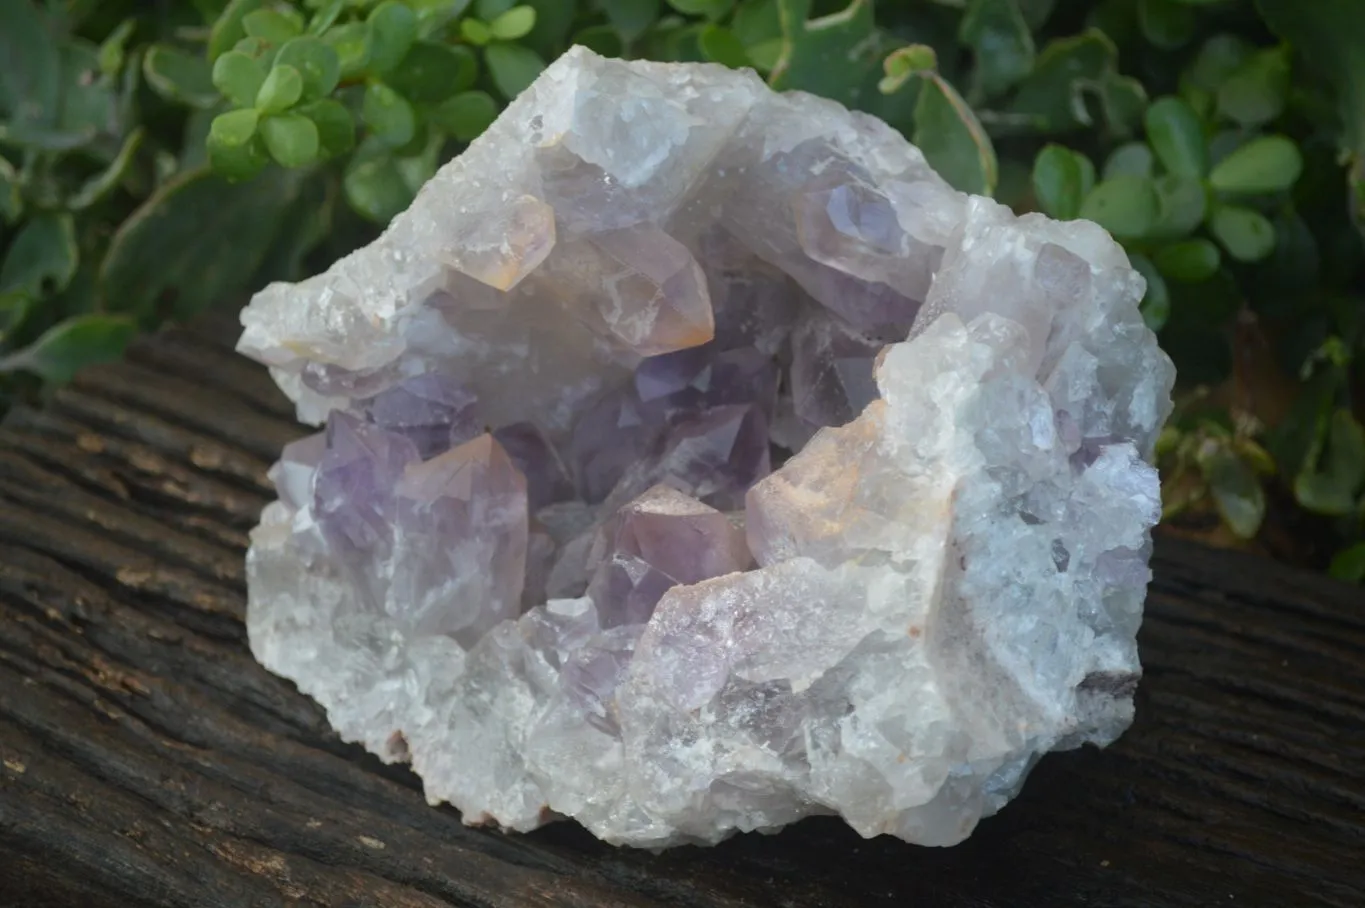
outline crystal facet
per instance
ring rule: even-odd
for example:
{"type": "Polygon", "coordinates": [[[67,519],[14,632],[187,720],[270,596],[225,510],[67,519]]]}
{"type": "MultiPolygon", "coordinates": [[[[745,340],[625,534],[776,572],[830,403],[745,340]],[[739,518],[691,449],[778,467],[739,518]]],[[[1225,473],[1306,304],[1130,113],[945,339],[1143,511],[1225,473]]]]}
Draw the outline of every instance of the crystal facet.
{"type": "Polygon", "coordinates": [[[900,135],[879,121],[807,94],[774,94],[752,74],[713,66],[610,61],[578,47],[554,62],[466,152],[440,170],[378,240],[298,285],[270,285],[246,307],[240,350],[262,362],[318,433],[287,446],[270,474],[279,498],[265,509],[248,553],[248,632],[256,658],[323,704],[336,731],[388,761],[410,761],[432,802],[451,801],[470,821],[526,831],[558,816],[573,817],[606,841],[644,847],[716,842],[736,831],[771,830],[814,813],[840,814],[858,833],[953,845],[1012,797],[1042,753],[1115,739],[1130,722],[1152,526],[1161,512],[1153,455],[1174,374],[1137,310],[1145,286],[1120,246],[1089,221],[1057,222],[953,191],[900,135]]]}

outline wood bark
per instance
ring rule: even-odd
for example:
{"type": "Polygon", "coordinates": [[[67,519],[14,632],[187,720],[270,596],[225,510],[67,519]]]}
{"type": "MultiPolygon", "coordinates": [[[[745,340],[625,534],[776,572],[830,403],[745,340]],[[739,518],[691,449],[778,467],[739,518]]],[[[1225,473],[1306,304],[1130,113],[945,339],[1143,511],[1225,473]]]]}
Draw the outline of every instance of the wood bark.
{"type": "Polygon", "coordinates": [[[454,809],[427,807],[417,778],[337,740],[317,705],[254,663],[245,642],[243,553],[248,531],[272,493],[264,472],[282,444],[302,433],[265,374],[227,349],[235,327],[213,320],[139,344],[126,363],[90,370],[41,409],[16,409],[0,433],[0,905],[163,906],[694,906],[1054,906],[1365,905],[1365,596],[1357,589],[1250,557],[1160,540],[1141,644],[1145,668],[1135,726],[1109,750],[1088,749],[1045,757],[1016,801],[955,849],[920,849],[886,837],[864,841],[836,819],[810,819],[775,835],[741,835],[715,848],[678,848],[659,855],[609,847],[569,822],[523,836],[464,827],[454,809]]]}

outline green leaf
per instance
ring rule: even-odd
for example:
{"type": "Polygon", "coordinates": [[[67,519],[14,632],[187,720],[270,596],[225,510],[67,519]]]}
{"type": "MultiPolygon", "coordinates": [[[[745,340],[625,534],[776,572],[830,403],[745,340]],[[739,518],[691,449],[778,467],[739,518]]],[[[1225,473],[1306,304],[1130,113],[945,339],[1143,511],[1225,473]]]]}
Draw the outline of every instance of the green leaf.
{"type": "Polygon", "coordinates": [[[1213,234],[1233,258],[1242,262],[1253,262],[1264,258],[1270,254],[1275,244],[1275,231],[1272,223],[1257,211],[1240,206],[1220,205],[1213,211],[1209,226],[1213,234]]]}
{"type": "Polygon", "coordinates": [[[461,37],[466,41],[476,46],[482,47],[490,43],[493,39],[491,31],[486,23],[474,18],[467,18],[460,22],[461,37]]]}
{"type": "Polygon", "coordinates": [[[1158,221],[1150,233],[1151,236],[1172,239],[1186,237],[1204,221],[1207,211],[1208,197],[1202,182],[1196,179],[1166,175],[1156,179],[1154,183],[1159,203],[1158,221]]]}
{"type": "Polygon", "coordinates": [[[490,21],[512,8],[515,4],[515,0],[475,0],[475,14],[484,21],[490,21]]]}
{"type": "Polygon", "coordinates": [[[59,48],[37,3],[8,1],[0,3],[0,119],[10,119],[12,127],[19,123],[52,124],[59,104],[63,82],[59,48]]]}
{"type": "Polygon", "coordinates": [[[350,0],[321,0],[314,2],[310,1],[308,6],[320,7],[319,11],[312,16],[307,25],[306,33],[315,36],[320,36],[327,32],[335,23],[348,4],[350,0]]]}
{"type": "Polygon", "coordinates": [[[219,91],[235,105],[239,107],[253,107],[266,77],[266,71],[255,59],[239,51],[230,51],[218,57],[212,71],[212,81],[219,91]]]}
{"type": "Polygon", "coordinates": [[[638,39],[658,20],[660,12],[660,0],[601,0],[600,4],[612,26],[619,32],[624,42],[628,44],[638,39]]]}
{"type": "Polygon", "coordinates": [[[1164,327],[1170,315],[1171,301],[1169,290],[1163,277],[1155,264],[1144,255],[1135,254],[1130,257],[1131,265],[1144,277],[1147,286],[1140,307],[1141,314],[1148,328],[1155,332],[1164,327]]]}
{"type": "Polygon", "coordinates": [[[191,55],[169,45],[154,44],[143,57],[143,73],[149,85],[159,94],[168,99],[200,108],[211,107],[219,101],[219,93],[215,87],[210,66],[206,59],[198,55],[191,55]]]}
{"type": "Polygon", "coordinates": [[[1029,119],[1037,131],[1045,133],[1061,133],[1089,125],[1089,116],[1084,114],[1084,105],[1079,103],[1081,92],[1088,86],[1100,87],[1107,76],[1116,74],[1118,51],[1112,40],[1105,33],[1091,28],[1080,35],[1055,40],[1047,45],[1038,56],[1034,69],[1020,85],[1014,99],[1009,106],[1009,112],[1029,119]]]}
{"type": "Polygon", "coordinates": [[[146,317],[170,314],[186,318],[211,304],[225,304],[254,288],[253,276],[268,252],[279,242],[279,225],[298,199],[303,173],[271,167],[250,183],[235,185],[205,169],[180,175],[159,188],[114,234],[98,275],[98,293],[104,310],[146,317]]]}
{"type": "Polygon", "coordinates": [[[1255,48],[1237,35],[1224,33],[1214,35],[1206,41],[1190,65],[1182,75],[1182,83],[1188,86],[1210,94],[1216,94],[1223,82],[1255,52],[1255,48]]]}
{"type": "Polygon", "coordinates": [[[892,94],[900,90],[911,78],[931,74],[937,70],[938,62],[936,53],[933,48],[926,45],[911,44],[895,49],[885,57],[882,64],[884,76],[879,82],[878,89],[884,94],[892,94]]]}
{"type": "Polygon", "coordinates": [[[395,68],[408,52],[418,37],[418,20],[416,14],[407,6],[397,0],[386,0],[370,12],[367,18],[370,35],[370,58],[367,71],[377,75],[385,75],[395,68]]]}
{"type": "Polygon", "coordinates": [[[1200,469],[1208,483],[1217,508],[1230,530],[1239,538],[1250,539],[1256,535],[1264,519],[1266,507],[1264,493],[1259,479],[1249,465],[1225,442],[1210,439],[1205,442],[1198,458],[1200,469]]]}
{"type": "Polygon", "coordinates": [[[245,16],[261,8],[264,0],[231,0],[215,22],[211,30],[208,46],[208,59],[213,62],[233,48],[237,43],[247,36],[243,23],[245,16]]]}
{"type": "Polygon", "coordinates": [[[114,77],[122,70],[126,54],[126,44],[136,28],[137,22],[136,18],[126,18],[100,43],[97,56],[100,70],[106,77],[114,77]]]}
{"type": "Polygon", "coordinates": [[[851,0],[843,10],[812,20],[808,19],[811,4],[806,0],[782,0],[778,3],[783,41],[780,55],[771,68],[768,83],[777,90],[806,90],[855,108],[872,102],[882,70],[882,60],[891,47],[877,28],[870,0],[851,0]]]}
{"type": "Polygon", "coordinates": [[[602,24],[586,28],[573,35],[571,43],[583,46],[605,57],[621,57],[624,51],[624,46],[617,31],[609,25],[602,24]]]}
{"type": "Polygon", "coordinates": [[[1221,264],[1221,256],[1216,245],[1204,238],[1195,238],[1161,247],[1155,254],[1155,264],[1164,275],[1174,280],[1186,283],[1199,283],[1211,277],[1218,271],[1221,264]]]}
{"type": "Polygon", "coordinates": [[[355,123],[349,110],[339,102],[332,99],[321,99],[297,108],[298,113],[309,118],[317,128],[321,156],[332,158],[340,156],[352,150],[355,144],[355,123]]]}
{"type": "Polygon", "coordinates": [[[740,68],[751,65],[748,51],[732,31],[716,24],[708,24],[699,33],[698,40],[705,58],[709,61],[718,63],[734,68],[740,68]]]}
{"type": "Polygon", "coordinates": [[[134,158],[145,137],[145,131],[141,126],[129,133],[116,156],[102,171],[88,179],[76,192],[69,196],[66,203],[68,208],[73,211],[79,211],[89,207],[104,198],[122,183],[128,173],[134,158]]]}
{"type": "Polygon", "coordinates": [[[0,155],[0,219],[7,223],[15,223],[23,212],[23,201],[20,189],[22,179],[9,160],[0,155]]]}
{"type": "Polygon", "coordinates": [[[1181,177],[1202,178],[1208,170],[1209,160],[1207,143],[1198,117],[1188,103],[1177,97],[1160,98],[1148,108],[1145,118],[1146,130],[1150,144],[1167,172],[1181,177]]]}
{"type": "Polygon", "coordinates": [[[75,274],[79,259],[73,221],[70,214],[45,212],[32,217],[11,241],[0,268],[0,293],[21,292],[35,299],[43,296],[47,293],[65,288],[75,274]]]}
{"type": "Polygon", "coordinates": [[[247,13],[242,20],[242,26],[246,34],[274,44],[282,44],[302,34],[304,25],[302,18],[296,11],[285,7],[275,7],[266,9],[260,9],[247,13]]]}
{"type": "Polygon", "coordinates": [[[1262,194],[1287,190],[1297,181],[1302,172],[1303,164],[1302,156],[1296,144],[1285,136],[1273,135],[1256,138],[1237,149],[1217,164],[1209,176],[1210,186],[1220,192],[1243,194],[1262,194]]]}
{"type": "Polygon", "coordinates": [[[1276,48],[1259,52],[1248,58],[1223,80],[1217,91],[1217,109],[1221,115],[1245,127],[1261,126],[1277,118],[1284,110],[1290,83],[1290,69],[1287,49],[1276,48]]]}
{"type": "Polygon", "coordinates": [[[534,51],[520,45],[508,43],[494,43],[485,50],[485,59],[493,84],[507,99],[513,99],[528,87],[545,68],[545,63],[534,51]]]}
{"type": "Polygon", "coordinates": [[[533,7],[537,13],[535,26],[521,43],[534,50],[544,58],[552,58],[560,53],[562,49],[573,42],[568,42],[570,30],[573,25],[576,12],[576,5],[558,0],[524,0],[525,4],[533,7]]]}
{"type": "Polygon", "coordinates": [[[520,5],[508,10],[495,18],[489,24],[490,32],[495,39],[510,41],[514,41],[523,37],[530,33],[534,27],[536,18],[536,10],[530,6],[520,5]]]}
{"type": "Polygon", "coordinates": [[[1082,205],[1080,216],[1094,221],[1118,238],[1138,238],[1148,233],[1158,220],[1159,202],[1152,181],[1139,176],[1123,174],[1102,181],[1087,195],[1082,205]]]}
{"type": "Polygon", "coordinates": [[[496,118],[499,110],[497,103],[490,95],[481,91],[468,91],[451,97],[429,111],[430,120],[461,142],[469,142],[481,135],[496,118]]]}
{"type": "Polygon", "coordinates": [[[478,64],[474,54],[466,47],[418,40],[412,47],[399,66],[394,69],[386,82],[390,87],[417,104],[434,104],[472,87],[478,75],[478,64]]]}
{"type": "MultiPolygon", "coordinates": [[[[1035,158],[1032,174],[1033,191],[1041,210],[1052,217],[1062,220],[1071,220],[1079,215],[1083,199],[1092,187],[1086,184],[1086,172],[1082,160],[1083,156],[1061,145],[1047,144],[1035,158]]],[[[1093,165],[1090,169],[1090,181],[1093,185],[1093,165]]]]}
{"type": "Polygon", "coordinates": [[[983,97],[992,98],[1004,92],[1022,80],[1032,70],[1035,58],[1035,44],[1017,0],[968,0],[959,31],[959,40],[973,49],[976,63],[973,84],[983,97]]]}
{"type": "Polygon", "coordinates": [[[228,179],[238,181],[247,180],[257,175],[268,161],[267,154],[257,132],[260,114],[254,109],[248,108],[220,114],[212,122],[206,142],[209,159],[215,171],[228,179]]]}
{"type": "Polygon", "coordinates": [[[1149,178],[1154,175],[1154,156],[1150,147],[1145,142],[1130,142],[1117,147],[1106,160],[1102,170],[1102,177],[1107,180],[1117,176],[1128,175],[1149,178]]]}
{"type": "Polygon", "coordinates": [[[1360,542],[1337,553],[1333,558],[1328,569],[1329,574],[1336,579],[1348,582],[1359,583],[1365,580],[1365,542],[1360,542]]]}
{"type": "Polygon", "coordinates": [[[912,140],[921,150],[932,167],[958,190],[989,196],[993,193],[998,179],[998,167],[993,145],[972,110],[946,81],[936,74],[932,74],[924,80],[915,109],[915,128],[912,140]]]}
{"type": "Polygon", "coordinates": [[[361,116],[364,123],[384,144],[392,148],[404,146],[413,139],[416,131],[416,116],[411,104],[389,86],[378,82],[372,82],[366,88],[362,104],[361,116]]]}
{"type": "Polygon", "coordinates": [[[1188,5],[1177,0],[1139,0],[1137,9],[1139,25],[1145,38],[1156,47],[1169,50],[1181,47],[1194,37],[1196,26],[1194,12],[1188,5]]]}
{"type": "Polygon", "coordinates": [[[1365,21],[1358,0],[1316,0],[1306,3],[1301,0],[1255,0],[1255,6],[1270,29],[1295,48],[1306,65],[1317,73],[1332,87],[1345,129],[1343,145],[1358,155],[1365,154],[1365,52],[1365,21]]]}
{"type": "Polygon", "coordinates": [[[292,39],[281,47],[274,61],[275,68],[284,65],[291,66],[299,72],[303,80],[302,100],[315,100],[330,96],[340,81],[340,62],[338,54],[333,48],[316,37],[306,36],[292,39]]]}
{"type": "Polygon", "coordinates": [[[714,22],[724,17],[734,4],[734,0],[668,0],[669,5],[682,14],[702,16],[714,22]]]}
{"type": "Polygon", "coordinates": [[[0,360],[0,372],[29,371],[56,385],[71,380],[79,370],[87,366],[118,359],[137,332],[135,323],[129,317],[98,314],[89,314],[67,319],[47,331],[31,345],[0,360]]]}
{"type": "Polygon", "coordinates": [[[15,291],[7,293],[0,293],[0,344],[4,344],[8,337],[21,329],[33,308],[33,299],[26,293],[15,291]]]}
{"type": "Polygon", "coordinates": [[[261,135],[270,154],[282,166],[291,168],[302,167],[314,162],[318,157],[320,145],[319,132],[313,121],[300,113],[287,113],[270,116],[262,120],[259,127],[261,135]]]}
{"type": "Polygon", "coordinates": [[[1295,479],[1294,488],[1296,499],[1308,510],[1332,516],[1342,516],[1350,513],[1356,508],[1356,495],[1365,479],[1365,430],[1348,409],[1340,408],[1333,412],[1327,430],[1325,448],[1318,457],[1310,455],[1303,469],[1295,479]]]}
{"type": "Polygon", "coordinates": [[[390,156],[376,159],[357,159],[344,175],[343,188],[348,202],[356,212],[378,224],[386,224],[410,204],[416,195],[408,185],[394,160],[390,156]]]}
{"type": "Polygon", "coordinates": [[[344,79],[353,79],[362,73],[370,63],[373,42],[371,28],[364,23],[352,22],[334,28],[325,33],[322,38],[336,53],[338,58],[340,77],[344,79]]]}
{"type": "Polygon", "coordinates": [[[302,98],[304,83],[301,73],[289,64],[278,64],[272,68],[262,85],[256,99],[255,106],[260,113],[267,114],[283,112],[296,104],[302,98]]]}

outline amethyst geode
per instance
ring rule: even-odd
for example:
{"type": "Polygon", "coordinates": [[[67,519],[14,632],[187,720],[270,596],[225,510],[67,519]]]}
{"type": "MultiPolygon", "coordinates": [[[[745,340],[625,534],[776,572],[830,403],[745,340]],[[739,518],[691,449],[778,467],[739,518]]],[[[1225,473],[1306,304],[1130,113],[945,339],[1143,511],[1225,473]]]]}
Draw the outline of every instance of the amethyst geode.
{"type": "Polygon", "coordinates": [[[279,494],[251,538],[248,625],[253,653],[324,705],[337,731],[390,761],[411,761],[432,802],[451,801],[470,820],[523,830],[569,815],[609,842],[652,847],[719,840],[735,830],[773,829],[812,813],[839,813],[863,835],[889,833],[921,844],[955,844],[1011,797],[1042,752],[1113,740],[1130,723],[1151,528],[1160,512],[1153,443],[1168,410],[1173,371],[1137,312],[1144,285],[1117,244],[1091,222],[1060,223],[954,192],[901,136],[879,121],[806,94],[775,95],[752,74],[711,66],[619,62],[576,48],[551,66],[464,155],[443,168],[379,240],[299,285],[271,285],[246,308],[240,350],[264,363],[319,433],[287,447],[272,473],[279,494]]]}

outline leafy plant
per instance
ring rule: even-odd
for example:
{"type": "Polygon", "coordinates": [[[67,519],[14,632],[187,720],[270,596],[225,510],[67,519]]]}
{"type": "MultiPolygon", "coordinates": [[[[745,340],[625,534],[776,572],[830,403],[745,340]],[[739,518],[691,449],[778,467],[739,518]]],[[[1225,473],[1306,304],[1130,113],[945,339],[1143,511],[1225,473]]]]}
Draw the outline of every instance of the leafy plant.
{"type": "Polygon", "coordinates": [[[606,0],[209,0],[172,5],[122,0],[14,0],[0,8],[0,392],[12,398],[67,379],[82,365],[115,357],[135,334],[216,304],[233,305],[270,279],[298,277],[366,241],[556,56],[575,43],[611,55],[753,67],[776,88],[815,92],[879,116],[907,135],[955,186],[1061,219],[1092,218],[1115,234],[1148,284],[1142,312],[1181,371],[1177,411],[1159,445],[1168,527],[1222,544],[1249,546],[1365,581],[1365,432],[1361,424],[1365,194],[1365,19],[1356,0],[606,0]]]}

